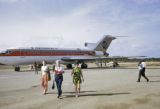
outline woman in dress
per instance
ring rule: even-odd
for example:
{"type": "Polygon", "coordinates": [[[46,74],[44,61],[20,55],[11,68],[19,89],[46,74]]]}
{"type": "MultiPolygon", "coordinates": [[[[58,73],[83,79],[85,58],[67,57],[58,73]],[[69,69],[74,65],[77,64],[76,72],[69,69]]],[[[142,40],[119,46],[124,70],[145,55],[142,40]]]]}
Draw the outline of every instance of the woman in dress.
{"type": "Polygon", "coordinates": [[[75,87],[75,97],[78,97],[80,93],[80,87],[81,89],[80,85],[83,80],[84,82],[84,80],[81,68],[80,68],[78,63],[76,63],[76,64],[72,71],[71,76],[73,76],[73,83],[75,87]]]}

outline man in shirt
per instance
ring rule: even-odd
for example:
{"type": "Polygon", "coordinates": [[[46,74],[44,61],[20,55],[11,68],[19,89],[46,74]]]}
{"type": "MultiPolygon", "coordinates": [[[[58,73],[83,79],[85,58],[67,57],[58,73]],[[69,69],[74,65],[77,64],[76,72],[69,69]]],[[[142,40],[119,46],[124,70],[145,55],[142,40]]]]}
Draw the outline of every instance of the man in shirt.
{"type": "Polygon", "coordinates": [[[139,76],[137,82],[141,82],[140,81],[142,75],[147,81],[148,83],[149,81],[149,80],[146,76],[145,74],[146,64],[144,60],[143,60],[141,61],[140,61],[138,65],[139,71],[139,76]]]}

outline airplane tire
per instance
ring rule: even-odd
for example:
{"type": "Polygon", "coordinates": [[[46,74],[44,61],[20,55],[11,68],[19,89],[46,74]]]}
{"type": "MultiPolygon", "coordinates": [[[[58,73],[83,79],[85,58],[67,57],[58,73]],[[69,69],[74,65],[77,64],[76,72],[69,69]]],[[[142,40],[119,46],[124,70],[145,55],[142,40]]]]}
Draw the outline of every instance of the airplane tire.
{"type": "Polygon", "coordinates": [[[66,68],[67,66],[67,69],[72,69],[72,64],[67,64],[66,68]]]}
{"type": "Polygon", "coordinates": [[[20,71],[20,67],[15,67],[15,71],[19,72],[20,71]]]}
{"type": "Polygon", "coordinates": [[[82,64],[81,67],[82,69],[86,69],[88,67],[87,64],[82,64]]]}

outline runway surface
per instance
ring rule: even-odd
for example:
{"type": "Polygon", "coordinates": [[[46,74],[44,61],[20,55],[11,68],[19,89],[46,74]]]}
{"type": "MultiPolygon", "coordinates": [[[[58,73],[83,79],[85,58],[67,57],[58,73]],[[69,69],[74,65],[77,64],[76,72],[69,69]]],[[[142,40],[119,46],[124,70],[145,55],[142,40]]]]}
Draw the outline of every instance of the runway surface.
{"type": "MultiPolygon", "coordinates": [[[[146,74],[150,80],[150,82],[146,82],[144,78],[142,78],[140,83],[137,83],[136,81],[138,77],[138,69],[124,69],[89,69],[83,70],[84,77],[85,81],[82,84],[82,91],[79,98],[75,98],[74,89],[71,76],[70,74],[71,70],[66,70],[64,75],[63,88],[63,99],[57,99],[57,89],[51,90],[52,80],[49,83],[49,89],[47,94],[45,95],[42,94],[42,89],[40,85],[40,71],[38,75],[37,75],[32,71],[15,72],[11,70],[0,70],[0,109],[160,109],[160,69],[147,69],[146,74]]],[[[53,81],[53,73],[52,75],[52,79],[53,81]]]]}

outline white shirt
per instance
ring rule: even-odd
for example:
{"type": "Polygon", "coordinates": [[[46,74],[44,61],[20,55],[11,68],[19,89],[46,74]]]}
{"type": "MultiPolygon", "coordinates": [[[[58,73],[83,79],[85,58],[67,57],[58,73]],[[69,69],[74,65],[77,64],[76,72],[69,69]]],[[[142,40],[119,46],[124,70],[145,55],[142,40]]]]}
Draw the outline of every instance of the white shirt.
{"type": "Polygon", "coordinates": [[[142,64],[142,68],[146,68],[146,63],[144,62],[140,63],[142,64]]]}
{"type": "Polygon", "coordinates": [[[48,66],[42,66],[41,69],[42,75],[45,75],[46,74],[48,70],[48,66]]]}
{"type": "Polygon", "coordinates": [[[140,65],[139,63],[138,68],[140,70],[143,68],[141,63],[140,65]]]}

